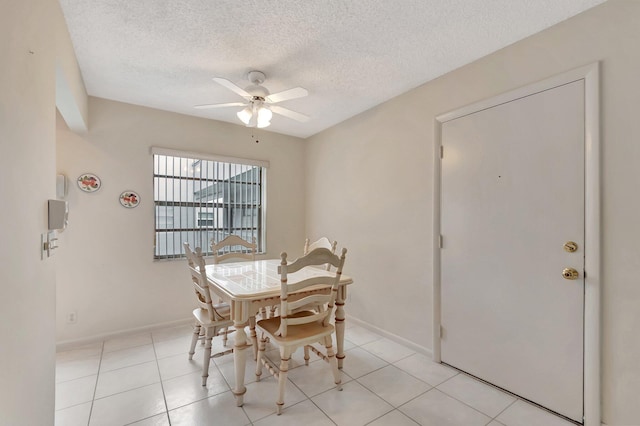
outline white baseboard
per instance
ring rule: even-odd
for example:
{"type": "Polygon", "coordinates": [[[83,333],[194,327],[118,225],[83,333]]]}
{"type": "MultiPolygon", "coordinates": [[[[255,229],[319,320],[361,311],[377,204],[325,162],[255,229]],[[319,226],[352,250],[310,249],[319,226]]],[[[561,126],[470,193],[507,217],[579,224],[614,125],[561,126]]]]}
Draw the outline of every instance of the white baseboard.
{"type": "Polygon", "coordinates": [[[57,351],[67,350],[86,345],[110,339],[147,332],[151,332],[159,329],[182,325],[191,324],[193,321],[192,317],[185,319],[161,323],[123,330],[101,334],[83,338],[60,341],[56,343],[56,347],[57,351]]]}
{"type": "MultiPolygon", "coordinates": [[[[185,319],[161,323],[111,332],[83,338],[66,340],[57,342],[56,347],[58,351],[66,350],[110,339],[147,332],[151,332],[159,329],[188,324],[192,324],[192,318],[185,319]]],[[[374,326],[367,322],[347,314],[347,321],[358,325],[375,332],[389,339],[405,346],[419,353],[432,357],[433,354],[431,349],[418,345],[413,342],[382,329],[374,326]]]]}
{"type": "Polygon", "coordinates": [[[407,347],[417,352],[432,358],[433,354],[432,350],[423,346],[418,345],[404,338],[372,325],[368,322],[359,319],[350,315],[347,315],[347,321],[358,325],[382,335],[390,340],[394,341],[407,347]]]}

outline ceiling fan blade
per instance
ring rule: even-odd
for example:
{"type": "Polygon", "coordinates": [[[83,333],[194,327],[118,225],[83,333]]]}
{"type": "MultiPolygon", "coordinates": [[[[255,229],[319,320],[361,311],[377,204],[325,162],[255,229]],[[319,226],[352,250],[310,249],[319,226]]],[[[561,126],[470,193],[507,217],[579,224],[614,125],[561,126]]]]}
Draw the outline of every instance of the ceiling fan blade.
{"type": "Polygon", "coordinates": [[[231,90],[244,98],[248,100],[252,100],[252,95],[247,92],[232,82],[226,79],[218,77],[213,77],[213,81],[231,90]]]}
{"type": "Polygon", "coordinates": [[[233,103],[212,104],[197,105],[193,108],[200,109],[206,109],[223,107],[244,106],[248,104],[241,102],[231,102],[233,103]]]}
{"type": "Polygon", "coordinates": [[[308,91],[301,87],[294,88],[283,91],[267,96],[265,99],[268,103],[276,103],[281,102],[287,100],[299,98],[304,97],[308,95],[308,91]]]}
{"type": "Polygon", "coordinates": [[[300,122],[306,122],[311,118],[303,114],[293,111],[289,109],[274,105],[269,107],[273,112],[284,116],[300,122]]]}

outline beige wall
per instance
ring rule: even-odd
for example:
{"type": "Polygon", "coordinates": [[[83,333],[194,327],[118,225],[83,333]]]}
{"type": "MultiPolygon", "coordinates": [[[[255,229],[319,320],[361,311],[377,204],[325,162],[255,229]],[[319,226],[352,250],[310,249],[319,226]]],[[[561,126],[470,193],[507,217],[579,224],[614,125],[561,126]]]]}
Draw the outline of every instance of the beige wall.
{"type": "Polygon", "coordinates": [[[76,58],[74,49],[61,8],[57,6],[52,17],[55,26],[56,48],[56,107],[69,127],[78,133],[86,133],[88,126],[88,98],[81,73],[76,58]]]}
{"type": "Polygon", "coordinates": [[[154,214],[151,146],[269,161],[270,167],[267,172],[267,256],[276,258],[283,249],[301,255],[304,242],[304,145],[300,139],[257,130],[258,144],[251,136],[252,130],[245,127],[89,97],[90,125],[89,134],[81,136],[71,132],[60,119],[57,136],[58,172],[66,175],[70,180],[68,199],[70,209],[69,226],[60,236],[60,249],[58,254],[57,335],[59,343],[82,339],[164,323],[188,319],[194,304],[184,261],[153,261],[154,214]],[[102,187],[97,193],[83,193],[77,186],[75,179],[84,172],[95,173],[102,181],[102,187]],[[119,193],[129,189],[138,192],[141,197],[141,204],[135,209],[125,209],[118,202],[119,193]],[[77,311],[77,324],[66,324],[66,314],[77,311]]]}
{"type": "Polygon", "coordinates": [[[637,275],[640,268],[640,250],[638,246],[640,203],[638,195],[640,145],[637,140],[640,135],[640,85],[638,81],[640,66],[640,0],[611,0],[598,7],[426,84],[309,139],[307,148],[306,221],[307,234],[314,237],[326,234],[349,248],[348,271],[357,281],[351,292],[350,314],[426,348],[431,348],[432,232],[433,123],[437,115],[585,64],[601,61],[603,268],[603,420],[610,425],[640,425],[640,337],[640,287],[637,275]],[[399,315],[385,308],[390,300],[401,309],[399,315]]]}
{"type": "Polygon", "coordinates": [[[41,234],[47,230],[47,199],[55,198],[55,36],[54,23],[50,18],[58,3],[52,0],[22,0],[3,3],[0,7],[0,143],[0,155],[2,210],[0,217],[4,228],[0,257],[0,423],[8,425],[52,425],[54,420],[55,323],[55,258],[41,260],[40,247],[41,234]]]}

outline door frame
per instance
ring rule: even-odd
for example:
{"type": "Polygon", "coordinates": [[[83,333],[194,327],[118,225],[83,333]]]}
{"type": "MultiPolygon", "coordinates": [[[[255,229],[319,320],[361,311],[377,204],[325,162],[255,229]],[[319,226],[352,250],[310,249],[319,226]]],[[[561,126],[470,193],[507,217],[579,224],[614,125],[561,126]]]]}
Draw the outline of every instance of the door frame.
{"type": "Polygon", "coordinates": [[[441,363],[441,230],[440,226],[441,210],[441,178],[442,124],[448,121],[568,83],[584,80],[585,118],[584,122],[585,148],[585,252],[584,281],[584,426],[601,426],[601,385],[600,381],[601,359],[600,347],[601,335],[601,289],[600,178],[600,122],[599,99],[599,61],[493,97],[437,116],[434,123],[433,230],[433,361],[441,363]]]}

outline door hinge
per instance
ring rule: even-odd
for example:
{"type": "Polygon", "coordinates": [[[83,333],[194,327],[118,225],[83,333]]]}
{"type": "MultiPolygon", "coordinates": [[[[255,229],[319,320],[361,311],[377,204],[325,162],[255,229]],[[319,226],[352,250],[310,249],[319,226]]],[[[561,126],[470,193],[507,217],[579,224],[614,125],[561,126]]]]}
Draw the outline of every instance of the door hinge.
{"type": "Polygon", "coordinates": [[[443,237],[441,234],[439,237],[439,248],[443,248],[443,237]]]}
{"type": "Polygon", "coordinates": [[[444,155],[444,148],[442,144],[440,147],[440,158],[442,159],[444,155]]]}
{"type": "Polygon", "coordinates": [[[439,330],[439,337],[442,338],[444,333],[444,330],[442,325],[440,325],[439,330]]]}

